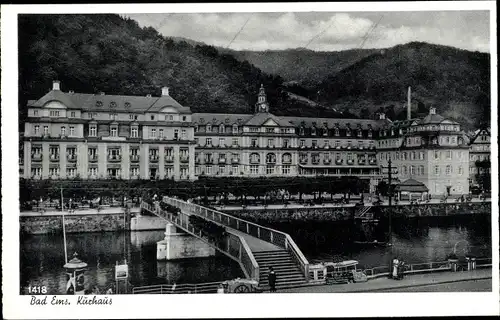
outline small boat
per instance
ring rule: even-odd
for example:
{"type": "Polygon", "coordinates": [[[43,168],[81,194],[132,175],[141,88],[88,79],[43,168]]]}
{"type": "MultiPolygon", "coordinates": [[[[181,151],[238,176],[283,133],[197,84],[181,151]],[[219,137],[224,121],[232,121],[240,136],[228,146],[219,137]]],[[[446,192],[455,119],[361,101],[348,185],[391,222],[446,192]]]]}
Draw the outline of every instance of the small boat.
{"type": "Polygon", "coordinates": [[[388,244],[385,242],[380,242],[376,240],[372,241],[354,241],[354,244],[365,245],[374,245],[385,246],[388,244]]]}

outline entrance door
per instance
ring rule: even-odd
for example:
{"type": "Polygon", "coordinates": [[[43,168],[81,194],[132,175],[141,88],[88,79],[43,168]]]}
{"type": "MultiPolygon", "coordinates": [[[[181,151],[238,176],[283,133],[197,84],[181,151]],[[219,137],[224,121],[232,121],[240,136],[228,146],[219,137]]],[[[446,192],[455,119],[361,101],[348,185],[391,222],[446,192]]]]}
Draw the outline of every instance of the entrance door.
{"type": "Polygon", "coordinates": [[[157,169],[155,168],[151,168],[150,171],[150,179],[156,179],[157,169]]]}

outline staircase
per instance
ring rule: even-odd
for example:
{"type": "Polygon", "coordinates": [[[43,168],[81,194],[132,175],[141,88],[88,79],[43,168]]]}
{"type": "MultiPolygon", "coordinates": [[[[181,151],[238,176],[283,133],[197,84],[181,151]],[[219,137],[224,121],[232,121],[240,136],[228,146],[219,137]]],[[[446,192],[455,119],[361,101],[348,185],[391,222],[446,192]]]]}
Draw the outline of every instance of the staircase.
{"type": "Polygon", "coordinates": [[[259,276],[259,286],[266,291],[269,287],[268,279],[269,267],[272,266],[277,275],[276,282],[276,289],[281,289],[306,285],[308,285],[303,273],[293,259],[288,251],[284,250],[280,250],[276,251],[268,251],[252,252],[259,266],[260,275],[259,276]]]}

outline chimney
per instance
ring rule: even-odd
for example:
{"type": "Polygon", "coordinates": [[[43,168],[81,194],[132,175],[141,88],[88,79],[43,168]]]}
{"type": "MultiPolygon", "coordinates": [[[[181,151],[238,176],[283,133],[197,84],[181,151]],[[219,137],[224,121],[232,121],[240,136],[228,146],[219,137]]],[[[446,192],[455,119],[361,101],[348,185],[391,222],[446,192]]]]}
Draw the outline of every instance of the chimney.
{"type": "Polygon", "coordinates": [[[436,113],[436,108],[434,107],[430,107],[429,114],[431,115],[435,115],[436,113]]]}
{"type": "Polygon", "coordinates": [[[52,90],[56,90],[60,91],[60,81],[58,80],[54,80],[53,82],[53,86],[52,90]]]}
{"type": "Polygon", "coordinates": [[[165,87],[167,86],[163,87],[162,88],[162,96],[169,96],[169,87],[165,87]]]}
{"type": "Polygon", "coordinates": [[[407,100],[408,98],[407,105],[407,120],[410,120],[411,118],[411,87],[408,87],[408,95],[407,100]]]}

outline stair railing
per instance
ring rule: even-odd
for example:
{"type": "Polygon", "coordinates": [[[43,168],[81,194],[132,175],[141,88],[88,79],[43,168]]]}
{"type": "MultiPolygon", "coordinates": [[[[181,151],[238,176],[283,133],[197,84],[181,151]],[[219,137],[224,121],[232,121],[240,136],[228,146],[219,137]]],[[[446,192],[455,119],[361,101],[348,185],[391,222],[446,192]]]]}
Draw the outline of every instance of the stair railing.
{"type": "Polygon", "coordinates": [[[189,220],[189,215],[182,211],[176,214],[163,210],[157,205],[153,206],[143,201],[140,207],[173,224],[187,233],[203,241],[230,258],[238,262],[245,275],[245,277],[250,278],[259,282],[260,273],[258,264],[251,250],[246,241],[242,236],[227,229],[226,228],[227,235],[219,241],[210,240],[207,235],[200,230],[196,230],[189,220]]]}
{"type": "Polygon", "coordinates": [[[292,257],[299,266],[307,282],[309,279],[309,263],[299,248],[290,236],[286,233],[256,224],[227,214],[192,203],[177,199],[164,196],[163,200],[164,202],[177,207],[184,211],[198,215],[216,223],[242,232],[277,246],[284,249],[290,253],[292,257]]]}

